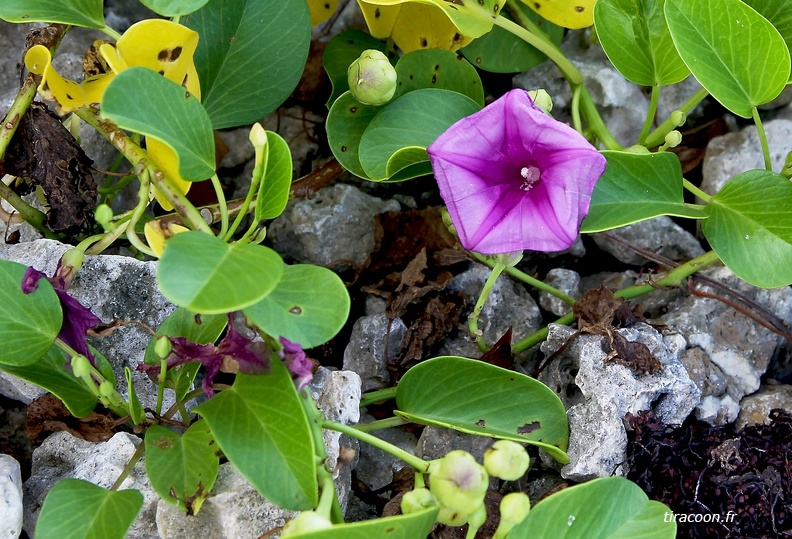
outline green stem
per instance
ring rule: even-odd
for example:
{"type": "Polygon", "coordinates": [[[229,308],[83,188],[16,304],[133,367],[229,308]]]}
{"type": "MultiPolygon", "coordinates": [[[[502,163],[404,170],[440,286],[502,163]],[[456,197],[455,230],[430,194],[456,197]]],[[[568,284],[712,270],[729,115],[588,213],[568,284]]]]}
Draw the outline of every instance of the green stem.
{"type": "MultiPolygon", "coordinates": [[[[574,305],[575,300],[557,289],[529,275],[514,267],[507,267],[504,271],[511,276],[537,289],[548,293],[570,305],[574,305]]],[[[479,261],[492,269],[495,265],[495,261],[483,255],[473,252],[469,253],[479,261]]]]}
{"type": "Polygon", "coordinates": [[[129,225],[129,221],[120,224],[111,232],[107,234],[100,240],[88,249],[86,250],[86,254],[91,254],[95,255],[100,254],[112,244],[117,239],[124,233],[129,225]]]}
{"type": "Polygon", "coordinates": [[[378,420],[370,422],[356,425],[357,429],[362,432],[371,432],[404,425],[408,422],[397,416],[392,417],[378,420]]]}
{"type": "Polygon", "coordinates": [[[184,223],[193,229],[212,234],[212,230],[202,217],[198,211],[174,185],[172,181],[160,170],[153,166],[149,161],[146,152],[112,122],[102,120],[97,109],[89,108],[78,109],[75,113],[109,140],[125,157],[132,164],[135,174],[140,174],[148,167],[152,167],[153,172],[150,179],[155,186],[172,205],[184,223]]]}
{"type": "Polygon", "coordinates": [[[112,39],[116,41],[118,41],[122,36],[122,35],[112,28],[107,25],[105,25],[99,30],[101,31],[107,35],[112,39]]]}
{"type": "Polygon", "coordinates": [[[157,400],[155,410],[158,415],[162,413],[162,408],[164,396],[164,391],[166,379],[167,371],[167,359],[160,359],[160,369],[157,382],[157,400]]]}
{"type": "Polygon", "coordinates": [[[660,91],[660,86],[656,84],[652,86],[649,108],[646,119],[638,140],[638,144],[644,144],[649,133],[656,114],[659,101],[660,91]]]}
{"type": "Polygon", "coordinates": [[[363,432],[356,428],[327,420],[322,421],[322,427],[329,430],[337,431],[359,440],[388,453],[400,459],[421,473],[427,473],[429,465],[428,462],[406,451],[368,433],[363,432]]]}
{"type": "Polygon", "coordinates": [[[327,454],[322,429],[326,420],[307,391],[300,391],[301,402],[310,422],[315,455],[318,459],[317,472],[317,478],[321,488],[320,502],[317,511],[321,514],[329,517],[333,523],[344,523],[344,518],[331,472],[326,468],[327,454]]]}
{"type": "Polygon", "coordinates": [[[216,174],[212,176],[211,181],[215,191],[221,215],[221,229],[218,236],[224,239],[228,230],[229,220],[226,201],[220,181],[216,174]]]}
{"type": "Polygon", "coordinates": [[[595,133],[607,150],[621,150],[622,146],[616,140],[605,125],[587,89],[582,85],[581,94],[581,99],[582,111],[590,129],[595,133]]]}
{"type": "MultiPolygon", "coordinates": [[[[645,141],[645,145],[651,148],[659,145],[663,143],[666,135],[672,130],[680,126],[673,121],[673,115],[668,118],[649,135],[645,141]]],[[[707,89],[701,88],[692,96],[678,109],[686,114],[693,110],[701,101],[709,95],[707,89]]]]}
{"type": "Polygon", "coordinates": [[[156,253],[148,246],[143,243],[138,236],[135,228],[138,221],[145,211],[148,205],[148,198],[150,189],[149,178],[150,172],[146,168],[139,176],[140,185],[138,193],[139,199],[137,206],[134,209],[130,218],[129,223],[126,229],[126,234],[127,238],[132,245],[141,252],[157,259],[156,253]]]}
{"type": "Polygon", "coordinates": [[[764,158],[765,169],[772,172],[772,164],[769,147],[765,131],[757,108],[753,106],[752,111],[752,116],[756,126],[761,145],[764,158]]]}
{"type": "Polygon", "coordinates": [[[138,445],[135,452],[119,476],[110,488],[111,491],[115,491],[119,489],[124,480],[129,476],[137,463],[144,453],[145,444],[142,440],[138,445]]]}
{"type": "Polygon", "coordinates": [[[702,200],[707,204],[711,198],[711,196],[693,184],[688,180],[683,178],[683,186],[689,191],[702,200]]]}
{"type": "Polygon", "coordinates": [[[4,199],[21,215],[23,219],[46,237],[52,239],[59,237],[51,231],[45,226],[46,214],[31,206],[15,193],[5,182],[0,179],[0,197],[4,199]]]}
{"type": "MultiPolygon", "coordinates": [[[[229,241],[239,227],[249,208],[254,196],[254,191],[258,191],[257,190],[252,183],[247,194],[232,224],[227,232],[222,238],[227,242],[229,241]]],[[[255,172],[254,174],[254,181],[255,179],[255,172]]]]}
{"type": "Polygon", "coordinates": [[[478,348],[485,353],[490,350],[483,338],[482,332],[478,327],[478,320],[488,297],[497,279],[506,267],[503,263],[496,261],[484,285],[472,312],[468,318],[469,331],[471,335],[476,341],[478,348]]]}
{"type": "Polygon", "coordinates": [[[30,105],[35,97],[38,84],[37,77],[31,73],[27,75],[24,82],[3,121],[2,128],[0,128],[0,159],[2,159],[20,123],[22,117],[28,109],[30,105]]]}
{"type": "Polygon", "coordinates": [[[363,395],[359,404],[360,409],[372,404],[386,401],[395,398],[397,389],[396,387],[391,387],[380,390],[370,392],[363,395]]]}
{"type": "Polygon", "coordinates": [[[582,86],[577,86],[573,88],[572,102],[571,107],[572,119],[575,130],[582,134],[583,132],[583,127],[580,114],[580,101],[582,86]]]}
{"type": "MultiPolygon", "coordinates": [[[[721,260],[714,251],[710,251],[698,257],[680,265],[667,273],[663,278],[656,280],[651,284],[634,285],[616,292],[614,296],[626,299],[632,299],[650,292],[660,287],[669,287],[678,286],[689,276],[721,260]]],[[[518,354],[538,344],[546,339],[549,331],[546,327],[519,341],[512,346],[513,353],[518,354]]],[[[556,324],[568,325],[574,322],[574,314],[570,313],[556,320],[556,324]]]]}

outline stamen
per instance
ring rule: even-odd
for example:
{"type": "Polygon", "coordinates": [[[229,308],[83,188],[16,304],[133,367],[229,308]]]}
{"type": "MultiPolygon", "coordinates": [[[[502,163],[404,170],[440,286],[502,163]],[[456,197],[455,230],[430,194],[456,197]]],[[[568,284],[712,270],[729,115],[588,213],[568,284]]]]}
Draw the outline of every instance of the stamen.
{"type": "Polygon", "coordinates": [[[532,166],[521,167],[520,174],[523,179],[523,181],[520,186],[520,189],[524,191],[528,191],[540,180],[541,176],[539,168],[532,166]]]}

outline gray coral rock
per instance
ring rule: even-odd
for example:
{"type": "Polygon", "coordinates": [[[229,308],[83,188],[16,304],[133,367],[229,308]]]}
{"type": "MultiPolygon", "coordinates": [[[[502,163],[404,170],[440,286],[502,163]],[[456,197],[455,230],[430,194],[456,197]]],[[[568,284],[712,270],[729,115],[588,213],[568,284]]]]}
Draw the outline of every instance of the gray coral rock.
{"type": "Polygon", "coordinates": [[[21,533],[23,521],[23,496],[20,465],[11,455],[0,454],[0,539],[17,539],[21,533]]]}
{"type": "MultiPolygon", "coordinates": [[[[544,281],[544,283],[557,289],[573,299],[577,300],[582,296],[581,287],[581,276],[575,271],[562,268],[554,268],[549,271],[544,281]]],[[[563,316],[571,311],[571,306],[567,303],[555,296],[547,292],[540,291],[539,296],[539,302],[542,308],[558,316],[563,316]]]]}
{"type": "Polygon", "coordinates": [[[390,381],[390,374],[388,368],[388,362],[394,359],[401,349],[402,342],[408,329],[399,317],[391,320],[384,314],[376,314],[362,317],[356,321],[353,327],[349,342],[344,352],[343,366],[345,370],[357,372],[362,380],[362,391],[370,391],[386,387],[390,381]]]}
{"type": "MultiPolygon", "coordinates": [[[[605,362],[604,337],[597,335],[579,335],[551,363],[539,378],[558,394],[568,411],[571,433],[568,453],[571,460],[560,472],[567,479],[582,481],[624,472],[620,467],[626,456],[626,433],[623,420],[626,414],[652,409],[660,420],[667,424],[681,424],[699,402],[700,392],[677,357],[686,345],[680,335],[671,335],[665,338],[649,325],[639,323],[630,328],[618,329],[619,333],[630,342],[642,342],[663,365],[662,370],[653,374],[637,373],[623,365],[605,362]]],[[[548,339],[540,347],[547,356],[559,350],[575,331],[567,327],[551,324],[548,339]]]]}
{"type": "Polygon", "coordinates": [[[740,404],[741,407],[739,415],[735,423],[735,430],[740,431],[748,425],[763,424],[768,424],[770,421],[769,415],[771,411],[776,408],[784,409],[788,412],[792,412],[792,386],[784,384],[774,385],[767,384],[761,387],[759,391],[743,399],[740,404]]]}
{"type": "Polygon", "coordinates": [[[656,218],[640,222],[606,233],[602,233],[591,235],[600,248],[627,264],[641,265],[647,262],[647,258],[613,237],[617,236],[629,244],[642,248],[652,254],[657,254],[672,260],[688,259],[703,255],[704,251],[699,241],[690,233],[675,223],[668,216],[661,216],[656,218]]]}

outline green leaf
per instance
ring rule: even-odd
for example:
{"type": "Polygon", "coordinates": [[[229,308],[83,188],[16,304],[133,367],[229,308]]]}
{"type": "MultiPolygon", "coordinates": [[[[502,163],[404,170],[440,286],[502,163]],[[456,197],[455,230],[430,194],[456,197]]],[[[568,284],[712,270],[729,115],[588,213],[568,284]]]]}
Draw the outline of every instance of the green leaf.
{"type": "Polygon", "coordinates": [[[94,484],[78,479],[63,479],[52,488],[45,499],[36,527],[36,537],[67,539],[123,539],[143,504],[143,496],[138,490],[110,491],[94,484]]]}
{"type": "Polygon", "coordinates": [[[734,177],[710,200],[706,210],[709,218],[702,223],[702,229],[712,248],[731,271],[744,280],[758,287],[769,288],[784,286],[792,283],[792,214],[789,210],[792,205],[792,182],[780,175],[766,170],[751,170],[734,177]]]}
{"type": "Polygon", "coordinates": [[[481,81],[474,67],[464,59],[449,51],[440,49],[415,50],[402,57],[396,65],[397,78],[398,82],[395,99],[417,89],[432,88],[450,90],[467,96],[477,103],[480,107],[484,107],[484,95],[481,81]]]}
{"type": "Polygon", "coordinates": [[[377,50],[386,53],[386,46],[384,42],[375,38],[368,34],[357,30],[352,30],[340,33],[331,39],[326,46],[323,57],[323,65],[332,84],[332,93],[327,103],[328,110],[341,95],[349,90],[347,71],[349,66],[366,50],[377,50]]]}
{"type": "Polygon", "coordinates": [[[194,57],[201,83],[203,102],[215,129],[251,124],[274,111],[291,93],[298,83],[304,68],[310,41],[310,14],[305,0],[239,0],[232,2],[224,0],[210,0],[202,9],[185,18],[184,24],[200,34],[200,40],[194,57]]]}
{"type": "Polygon", "coordinates": [[[21,286],[27,267],[19,263],[0,260],[0,329],[0,333],[3,337],[0,353],[0,367],[30,365],[47,353],[61,329],[63,318],[60,302],[52,286],[47,279],[39,280],[36,290],[29,294],[22,293],[21,286]]]}
{"type": "Polygon", "coordinates": [[[615,151],[602,151],[608,162],[605,172],[596,183],[588,215],[581,226],[581,232],[588,233],[604,231],[662,215],[667,215],[701,219],[707,217],[702,207],[683,203],[683,180],[681,166],[678,159],[673,153],[665,152],[643,154],[615,151]]]}
{"type": "MultiPolygon", "coordinates": [[[[457,121],[479,110],[480,106],[468,97],[453,91],[438,89],[418,89],[410,92],[391,102],[380,110],[363,133],[359,148],[359,157],[361,165],[369,178],[374,181],[384,181],[397,172],[393,167],[388,171],[388,160],[400,149],[412,146],[427,147],[441,134],[457,121]]],[[[428,160],[428,155],[419,154],[413,164],[428,160]]]]}
{"type": "Polygon", "coordinates": [[[282,137],[276,133],[267,130],[267,142],[266,149],[268,156],[266,170],[259,188],[256,205],[255,216],[257,220],[273,219],[279,216],[284,210],[287,204],[292,180],[292,156],[288,145],[282,137]]]}
{"type": "Polygon", "coordinates": [[[136,392],[132,377],[132,372],[130,368],[125,366],[124,371],[125,379],[127,384],[129,405],[130,418],[135,425],[142,423],[145,419],[145,413],[136,392]]]}
{"type": "Polygon", "coordinates": [[[211,123],[200,102],[192,96],[181,86],[161,76],[153,70],[142,67],[132,67],[117,74],[105,91],[102,101],[102,117],[110,119],[122,128],[156,138],[164,143],[176,153],[179,161],[179,173],[185,181],[202,181],[215,174],[215,146],[211,123]]]}
{"type": "Polygon", "coordinates": [[[184,510],[190,515],[197,514],[203,502],[213,487],[218,474],[219,460],[214,439],[205,421],[199,421],[190,426],[182,436],[160,425],[151,426],[145,433],[145,462],[147,475],[153,488],[162,499],[184,510]]]}
{"type": "Polygon", "coordinates": [[[668,25],[674,42],[681,57],[693,74],[707,91],[733,113],[746,118],[751,117],[753,107],[772,101],[782,91],[790,75],[790,53],[781,35],[767,20],[740,0],[666,0],[665,12],[668,25]]]}
{"type": "Polygon", "coordinates": [[[140,0],[141,3],[156,13],[164,17],[175,17],[189,14],[203,7],[209,0],[140,0]]]}
{"type": "Polygon", "coordinates": [[[427,537],[433,528],[439,509],[435,508],[429,508],[422,511],[405,515],[392,516],[371,520],[335,525],[331,528],[324,530],[299,534],[299,539],[378,539],[382,538],[393,539],[413,539],[427,537]]]}
{"type": "Polygon", "coordinates": [[[93,28],[101,28],[105,26],[102,0],[3,0],[0,4],[0,19],[15,23],[43,22],[58,23],[93,28]]]}
{"type": "Polygon", "coordinates": [[[73,416],[80,418],[88,417],[97,405],[97,397],[78,379],[67,370],[65,366],[67,359],[62,351],[56,346],[52,346],[48,352],[34,363],[20,367],[0,364],[0,369],[8,373],[32,383],[53,394],[63,402],[73,416]]]}
{"type": "Polygon", "coordinates": [[[787,0],[744,0],[746,4],[750,6],[758,12],[764,17],[779,31],[787,46],[788,50],[792,51],[792,4],[787,0]]]}
{"type": "Polygon", "coordinates": [[[273,356],[270,374],[254,375],[238,374],[233,385],[193,410],[205,418],[219,446],[228,459],[261,495],[282,508],[293,510],[304,510],[315,507],[318,501],[318,488],[310,423],[293,383],[290,374],[277,358],[273,356]]]}
{"type": "Polygon", "coordinates": [[[310,265],[293,265],[285,267],[283,276],[274,291],[261,301],[245,309],[244,312],[249,321],[273,337],[284,337],[293,342],[300,343],[305,349],[321,345],[333,338],[343,326],[347,319],[350,307],[349,295],[341,279],[332,271],[322,267],[310,265]]]}
{"type": "MultiPolygon", "coordinates": [[[[478,68],[486,71],[498,73],[517,73],[527,71],[545,61],[547,57],[535,48],[524,41],[519,39],[515,39],[514,35],[501,27],[495,26],[491,31],[459,50],[462,55],[478,68]]],[[[564,33],[564,29],[542,18],[522,2],[516,2],[512,7],[520,10],[522,16],[536,23],[547,35],[552,43],[559,46],[564,33]]]]}
{"type": "Polygon", "coordinates": [[[276,252],[264,246],[239,243],[228,245],[218,238],[205,233],[192,231],[175,235],[169,239],[158,266],[157,279],[163,294],[171,301],[194,312],[205,314],[217,314],[240,310],[261,300],[275,288],[283,272],[283,261],[276,252]]]}
{"type": "Polygon", "coordinates": [[[542,448],[562,464],[570,461],[565,452],[569,437],[568,421],[563,405],[555,393],[542,383],[525,375],[476,360],[451,356],[444,356],[425,361],[408,370],[398,383],[396,397],[397,407],[396,414],[416,423],[442,426],[468,433],[532,444],[542,448]]]}
{"type": "Polygon", "coordinates": [[[665,0],[598,0],[594,8],[594,20],[598,38],[607,56],[619,72],[627,79],[637,84],[650,86],[675,84],[682,81],[691,73],[677,52],[667,26],[664,11],[665,0]]]}
{"type": "Polygon", "coordinates": [[[647,496],[637,485],[621,476],[595,479],[580,485],[566,488],[544,499],[531,509],[527,517],[510,532],[509,539],[531,539],[539,537],[552,537],[556,539],[673,539],[676,535],[676,522],[666,522],[665,516],[672,511],[665,505],[656,501],[650,501],[647,496]]]}
{"type": "Polygon", "coordinates": [[[326,128],[329,146],[335,157],[344,168],[353,174],[365,179],[370,179],[361,165],[359,158],[359,147],[362,136],[373,119],[381,108],[362,104],[348,91],[336,99],[330,109],[326,122],[326,128]]]}

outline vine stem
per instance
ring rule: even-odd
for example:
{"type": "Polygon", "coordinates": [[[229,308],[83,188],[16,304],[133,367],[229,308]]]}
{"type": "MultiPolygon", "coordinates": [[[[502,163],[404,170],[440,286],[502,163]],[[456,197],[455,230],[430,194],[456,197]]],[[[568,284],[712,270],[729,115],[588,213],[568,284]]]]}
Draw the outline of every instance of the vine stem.
{"type": "MultiPolygon", "coordinates": [[[[574,305],[575,300],[557,289],[529,275],[514,267],[507,267],[505,270],[509,275],[537,289],[548,293],[570,305],[574,305]]],[[[492,268],[496,265],[495,261],[483,255],[473,252],[469,253],[480,262],[492,268]]]]}
{"type": "Polygon", "coordinates": [[[119,476],[110,488],[111,491],[115,491],[119,489],[124,480],[129,476],[137,463],[143,455],[145,448],[145,442],[141,441],[138,445],[135,452],[126,465],[119,476]]]}
{"type": "Polygon", "coordinates": [[[649,133],[657,111],[659,100],[661,87],[657,84],[652,86],[649,107],[643,128],[640,134],[638,141],[639,144],[644,144],[649,133]]]}
{"type": "Polygon", "coordinates": [[[372,422],[355,425],[357,429],[362,432],[370,432],[404,425],[408,423],[400,417],[396,416],[393,417],[371,421],[372,422]]]}
{"type": "MultiPolygon", "coordinates": [[[[657,146],[663,143],[666,135],[672,130],[679,126],[673,120],[673,115],[670,116],[647,137],[644,144],[649,148],[657,146]]],[[[686,114],[693,110],[702,100],[710,94],[706,89],[701,88],[682,105],[677,109],[686,114]]]]}
{"type": "MultiPolygon", "coordinates": [[[[712,250],[702,255],[678,266],[666,274],[663,278],[656,280],[651,284],[634,285],[615,292],[614,296],[625,299],[632,299],[650,292],[661,286],[667,287],[678,286],[689,276],[719,261],[718,255],[712,250]]],[[[518,354],[527,350],[545,340],[549,331],[548,326],[519,341],[512,346],[513,353],[518,354]]],[[[568,325],[575,321],[572,312],[568,314],[556,320],[555,324],[568,325]]]]}
{"type": "Polygon", "coordinates": [[[483,337],[482,332],[478,327],[478,319],[497,279],[506,268],[505,264],[496,261],[484,285],[472,312],[468,318],[468,325],[470,334],[474,338],[479,349],[485,353],[490,350],[483,337]]]}
{"type": "Polygon", "coordinates": [[[325,429],[337,431],[359,440],[384,451],[400,459],[421,473],[427,473],[430,463],[414,455],[379,438],[353,427],[327,420],[324,420],[321,425],[325,429]]]}
{"type": "Polygon", "coordinates": [[[363,395],[360,402],[359,407],[363,408],[371,404],[382,402],[395,398],[396,394],[396,390],[395,386],[390,388],[387,388],[370,392],[363,395]]]}
{"type": "Polygon", "coordinates": [[[689,191],[701,199],[706,203],[711,199],[711,196],[693,184],[688,180],[683,178],[683,186],[689,191]]]}
{"type": "Polygon", "coordinates": [[[772,171],[772,164],[767,137],[760,117],[758,111],[757,107],[752,107],[752,116],[757,129],[758,134],[762,149],[765,167],[767,171],[772,171]]]}

